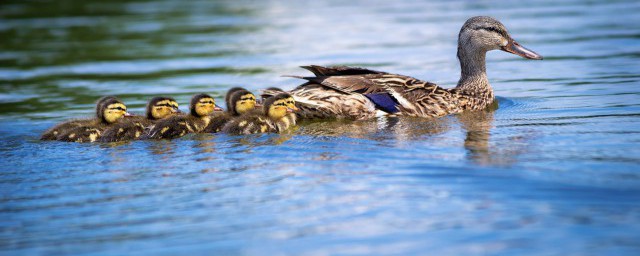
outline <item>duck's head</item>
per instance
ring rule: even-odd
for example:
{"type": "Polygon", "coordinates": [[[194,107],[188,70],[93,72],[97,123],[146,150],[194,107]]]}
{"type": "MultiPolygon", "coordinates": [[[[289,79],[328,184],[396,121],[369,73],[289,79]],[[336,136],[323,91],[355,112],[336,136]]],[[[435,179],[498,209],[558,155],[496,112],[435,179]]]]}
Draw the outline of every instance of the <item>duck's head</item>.
{"type": "Polygon", "coordinates": [[[256,98],[254,94],[246,90],[238,90],[230,96],[227,108],[229,112],[234,113],[232,114],[240,115],[254,109],[256,105],[256,98]]]}
{"type": "Polygon", "coordinates": [[[215,104],[215,100],[207,94],[197,94],[192,97],[190,104],[190,114],[194,116],[200,117],[209,115],[215,111],[220,111],[221,109],[215,104]]]}
{"type": "Polygon", "coordinates": [[[293,112],[298,109],[295,106],[295,102],[290,94],[286,93],[281,93],[271,97],[267,98],[264,103],[264,112],[273,120],[278,120],[284,117],[288,114],[293,112]]]}
{"type": "Polygon", "coordinates": [[[178,103],[173,98],[169,97],[153,97],[148,103],[146,107],[146,117],[151,120],[158,120],[180,112],[178,103]]]}
{"type": "Polygon", "coordinates": [[[463,52],[480,52],[484,53],[493,50],[501,50],[529,59],[542,60],[542,56],[522,46],[511,37],[502,23],[492,17],[484,16],[476,16],[467,20],[460,31],[458,40],[459,54],[463,52]]]}
{"type": "Polygon", "coordinates": [[[121,118],[125,116],[131,116],[127,111],[126,105],[116,98],[112,96],[102,97],[98,102],[97,107],[97,117],[103,122],[108,124],[113,123],[117,121],[121,118]]]}

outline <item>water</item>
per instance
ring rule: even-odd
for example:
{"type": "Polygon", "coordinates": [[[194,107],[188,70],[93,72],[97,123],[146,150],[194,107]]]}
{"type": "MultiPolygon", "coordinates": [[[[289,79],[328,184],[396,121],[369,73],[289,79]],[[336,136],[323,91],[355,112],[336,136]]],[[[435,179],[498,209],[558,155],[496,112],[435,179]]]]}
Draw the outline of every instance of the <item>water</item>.
{"type": "Polygon", "coordinates": [[[111,1],[2,2],[0,10],[0,158],[0,253],[12,255],[57,254],[288,254],[374,254],[637,255],[640,251],[640,21],[640,4],[635,1],[540,1],[527,3],[477,2],[315,1],[311,3],[270,1],[111,1]],[[365,121],[305,122],[289,134],[248,136],[198,135],[170,141],[141,141],[117,144],[81,144],[38,141],[39,133],[56,123],[72,117],[91,116],[94,100],[103,95],[117,95],[135,112],[142,113],[145,101],[156,95],[173,95],[184,109],[192,94],[206,91],[222,102],[223,93],[232,86],[244,86],[254,91],[274,85],[289,89],[302,82],[282,74],[307,75],[298,65],[354,65],[414,76],[451,88],[460,75],[455,55],[457,34],[467,17],[488,14],[501,20],[520,43],[546,57],[544,61],[528,61],[503,52],[488,53],[488,74],[500,104],[496,110],[431,120],[406,118],[365,121]]]}

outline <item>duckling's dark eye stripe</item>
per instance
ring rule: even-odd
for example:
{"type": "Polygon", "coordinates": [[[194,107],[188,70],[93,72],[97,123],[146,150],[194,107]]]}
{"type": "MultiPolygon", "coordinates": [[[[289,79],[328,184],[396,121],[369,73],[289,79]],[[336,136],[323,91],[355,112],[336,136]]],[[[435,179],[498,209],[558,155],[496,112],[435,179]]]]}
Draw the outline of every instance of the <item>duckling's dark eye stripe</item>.
{"type": "Polygon", "coordinates": [[[115,107],[113,108],[109,108],[112,110],[119,110],[126,111],[126,108],[119,107],[115,107]]]}

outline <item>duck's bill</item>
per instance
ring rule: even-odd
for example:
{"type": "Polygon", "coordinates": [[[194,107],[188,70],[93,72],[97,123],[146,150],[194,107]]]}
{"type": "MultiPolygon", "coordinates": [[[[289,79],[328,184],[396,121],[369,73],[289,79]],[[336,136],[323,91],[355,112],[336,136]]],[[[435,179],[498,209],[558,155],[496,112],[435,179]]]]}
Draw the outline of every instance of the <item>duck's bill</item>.
{"type": "Polygon", "coordinates": [[[535,52],[524,47],[519,44],[519,43],[512,39],[510,39],[508,44],[506,46],[502,47],[502,50],[528,59],[541,60],[543,59],[543,57],[535,52]]]}
{"type": "Polygon", "coordinates": [[[125,112],[124,117],[131,117],[136,115],[128,112],[125,112]]]}
{"type": "Polygon", "coordinates": [[[223,110],[220,106],[216,105],[215,104],[214,111],[223,111],[223,110]]]}
{"type": "Polygon", "coordinates": [[[288,113],[293,113],[295,110],[291,108],[287,108],[286,111],[288,113]]]}
{"type": "Polygon", "coordinates": [[[179,114],[183,112],[179,109],[175,108],[171,111],[174,112],[172,113],[179,114]]]}

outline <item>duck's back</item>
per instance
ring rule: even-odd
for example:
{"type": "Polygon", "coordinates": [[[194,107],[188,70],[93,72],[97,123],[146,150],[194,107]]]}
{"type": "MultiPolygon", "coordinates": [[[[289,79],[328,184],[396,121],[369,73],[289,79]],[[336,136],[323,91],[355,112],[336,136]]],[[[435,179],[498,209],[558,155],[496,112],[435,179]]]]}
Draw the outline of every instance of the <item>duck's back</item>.
{"type": "Polygon", "coordinates": [[[372,118],[381,113],[388,114],[424,117],[438,117],[459,112],[466,109],[470,97],[452,89],[447,89],[440,87],[433,83],[423,81],[408,76],[393,74],[360,68],[346,67],[331,67],[312,66],[304,67],[314,73],[315,77],[298,77],[308,81],[291,91],[300,109],[298,116],[302,118],[334,118],[367,119],[372,118]]]}
{"type": "Polygon", "coordinates": [[[207,133],[215,133],[220,132],[225,125],[227,123],[235,117],[235,116],[228,112],[223,112],[225,113],[215,113],[211,115],[211,120],[207,126],[202,132],[207,133]]]}
{"type": "Polygon", "coordinates": [[[149,131],[143,138],[160,139],[169,139],[181,137],[189,133],[196,133],[201,132],[205,129],[208,124],[210,119],[209,117],[201,118],[186,114],[182,115],[177,115],[173,116],[157,121],[155,125],[149,131]]]}
{"type": "Polygon", "coordinates": [[[56,140],[58,136],[72,129],[86,125],[90,124],[90,123],[95,120],[91,119],[74,119],[76,120],[71,120],[58,124],[44,132],[39,139],[44,140],[56,140]]]}
{"type": "Polygon", "coordinates": [[[119,122],[110,126],[102,132],[99,141],[104,142],[115,142],[133,140],[140,138],[144,133],[145,129],[153,125],[155,121],[153,121],[141,116],[137,116],[133,117],[127,117],[119,122]]]}
{"type": "Polygon", "coordinates": [[[82,125],[72,128],[66,130],[60,133],[55,139],[59,141],[72,142],[93,142],[99,139],[101,135],[104,130],[108,125],[98,121],[92,120],[82,125]]]}
{"type": "Polygon", "coordinates": [[[253,113],[255,114],[249,114],[237,117],[228,122],[223,128],[222,131],[226,133],[235,135],[250,134],[270,132],[277,132],[277,129],[272,122],[262,115],[253,113]]]}

